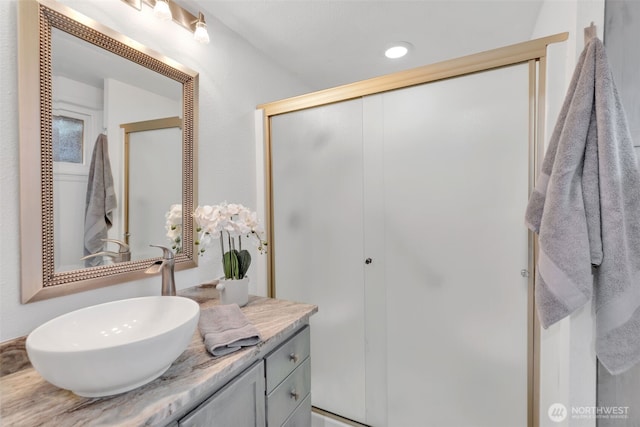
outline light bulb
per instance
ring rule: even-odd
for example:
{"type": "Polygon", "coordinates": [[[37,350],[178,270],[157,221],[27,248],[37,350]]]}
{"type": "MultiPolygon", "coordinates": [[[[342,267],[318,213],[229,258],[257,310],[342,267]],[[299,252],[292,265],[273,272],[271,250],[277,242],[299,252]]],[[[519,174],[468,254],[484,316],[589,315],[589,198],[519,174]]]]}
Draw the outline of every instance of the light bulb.
{"type": "Polygon", "coordinates": [[[155,17],[163,21],[167,21],[172,19],[171,11],[167,0],[157,0],[154,9],[154,13],[155,17]]]}
{"type": "Polygon", "coordinates": [[[205,44],[209,44],[210,40],[207,29],[206,23],[200,20],[196,23],[194,34],[194,39],[199,42],[205,44]]]}
{"type": "Polygon", "coordinates": [[[390,48],[386,50],[385,55],[388,58],[393,59],[400,58],[404,56],[405,56],[408,51],[407,47],[401,46],[396,46],[390,48]]]}
{"type": "Polygon", "coordinates": [[[409,51],[412,46],[409,42],[396,42],[388,47],[385,52],[385,56],[390,59],[397,59],[405,56],[409,51]]]}

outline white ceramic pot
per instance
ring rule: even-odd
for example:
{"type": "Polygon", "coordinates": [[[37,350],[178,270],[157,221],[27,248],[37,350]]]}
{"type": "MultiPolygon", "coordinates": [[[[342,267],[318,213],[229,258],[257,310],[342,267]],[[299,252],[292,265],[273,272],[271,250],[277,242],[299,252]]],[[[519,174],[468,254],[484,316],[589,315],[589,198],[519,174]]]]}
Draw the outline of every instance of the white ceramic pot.
{"type": "Polygon", "coordinates": [[[245,306],[248,302],[248,291],[249,277],[245,277],[242,279],[237,280],[227,279],[220,279],[216,287],[219,293],[222,304],[237,304],[241,307],[245,306]]]}

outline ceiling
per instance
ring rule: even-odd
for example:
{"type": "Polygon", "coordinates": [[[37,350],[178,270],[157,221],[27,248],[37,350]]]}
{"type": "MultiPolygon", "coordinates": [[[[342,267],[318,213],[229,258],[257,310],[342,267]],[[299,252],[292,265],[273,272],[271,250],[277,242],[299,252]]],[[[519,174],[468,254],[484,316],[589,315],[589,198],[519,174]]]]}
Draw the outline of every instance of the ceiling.
{"type": "MultiPolygon", "coordinates": [[[[182,84],[111,52],[96,46],[56,28],[52,28],[51,35],[52,76],[65,77],[104,90],[105,80],[110,78],[154,93],[181,102],[182,98],[182,84]]],[[[54,91],[56,90],[54,80],[54,91]]]]}
{"type": "Polygon", "coordinates": [[[185,7],[195,11],[200,10],[206,15],[209,25],[214,25],[216,18],[280,65],[287,69],[314,90],[327,88],[524,41],[530,40],[543,0],[414,0],[410,1],[322,0],[185,0],[179,2],[185,7]],[[406,58],[391,60],[384,57],[384,51],[388,44],[395,41],[408,41],[414,46],[406,58]]]}

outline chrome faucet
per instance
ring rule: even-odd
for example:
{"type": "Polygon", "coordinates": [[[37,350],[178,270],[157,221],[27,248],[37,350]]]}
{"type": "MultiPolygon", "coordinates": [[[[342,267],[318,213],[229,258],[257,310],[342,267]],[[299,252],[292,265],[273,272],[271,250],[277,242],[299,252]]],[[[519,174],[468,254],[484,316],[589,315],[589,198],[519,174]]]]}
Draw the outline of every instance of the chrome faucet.
{"type": "Polygon", "coordinates": [[[119,245],[119,249],[117,253],[112,251],[103,251],[87,255],[80,259],[85,260],[92,258],[100,256],[106,256],[112,259],[113,263],[127,262],[131,260],[131,255],[129,245],[122,241],[114,239],[102,239],[103,242],[108,243],[108,242],[115,243],[119,245]]]}
{"type": "Polygon", "coordinates": [[[146,274],[155,274],[161,271],[162,273],[162,281],[161,296],[175,296],[176,294],[174,271],[175,261],[173,252],[167,247],[156,245],[151,245],[149,246],[159,248],[163,250],[163,256],[162,260],[159,260],[150,265],[145,271],[146,274]]]}

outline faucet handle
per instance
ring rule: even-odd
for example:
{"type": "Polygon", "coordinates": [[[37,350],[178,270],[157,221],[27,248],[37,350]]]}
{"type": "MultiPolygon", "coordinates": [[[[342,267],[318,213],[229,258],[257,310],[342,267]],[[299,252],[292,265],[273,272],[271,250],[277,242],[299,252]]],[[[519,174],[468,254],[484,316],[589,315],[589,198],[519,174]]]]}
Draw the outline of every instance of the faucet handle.
{"type": "Polygon", "coordinates": [[[153,263],[145,270],[145,274],[154,274],[159,273],[162,269],[164,262],[162,261],[157,261],[153,263]]]}
{"type": "Polygon", "coordinates": [[[112,258],[116,256],[117,256],[117,254],[113,252],[105,251],[100,251],[100,252],[89,254],[79,259],[82,260],[87,260],[95,257],[102,256],[107,256],[112,258]]]}
{"type": "Polygon", "coordinates": [[[120,240],[107,238],[108,239],[102,239],[103,242],[106,242],[115,243],[119,245],[119,253],[125,253],[130,251],[130,248],[128,244],[120,240]]]}
{"type": "Polygon", "coordinates": [[[156,247],[159,248],[163,250],[163,259],[166,260],[172,260],[174,259],[174,255],[172,251],[168,248],[164,246],[151,244],[148,246],[152,247],[156,247]]]}

